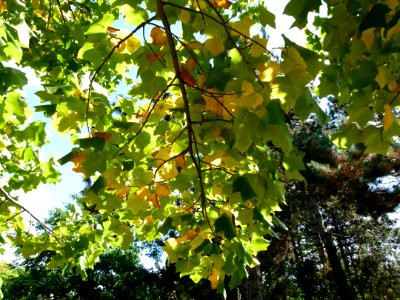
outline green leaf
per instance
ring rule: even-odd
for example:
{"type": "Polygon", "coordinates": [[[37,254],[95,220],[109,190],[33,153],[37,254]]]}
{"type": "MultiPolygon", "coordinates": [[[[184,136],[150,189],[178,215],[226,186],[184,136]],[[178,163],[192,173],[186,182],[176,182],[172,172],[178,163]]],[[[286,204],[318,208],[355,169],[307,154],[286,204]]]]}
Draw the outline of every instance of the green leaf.
{"type": "Polygon", "coordinates": [[[226,214],[222,214],[215,222],[214,224],[216,233],[223,233],[225,237],[229,240],[233,239],[236,235],[236,229],[233,223],[231,218],[227,215],[226,214]]]}
{"type": "Polygon", "coordinates": [[[307,119],[309,117],[311,113],[315,113],[321,123],[326,123],[326,122],[328,118],[324,111],[323,111],[314,98],[311,94],[308,88],[305,88],[303,93],[298,99],[296,103],[294,108],[296,113],[298,114],[303,121],[307,119]]]}
{"type": "Polygon", "coordinates": [[[260,17],[260,22],[263,27],[264,27],[267,25],[268,25],[274,28],[276,27],[275,20],[275,15],[267,10],[265,6],[261,4],[258,6],[260,17]]]}
{"type": "Polygon", "coordinates": [[[136,4],[134,9],[131,5],[127,4],[123,4],[125,5],[120,6],[120,13],[125,16],[125,21],[127,25],[138,25],[141,23],[145,21],[149,18],[146,10],[137,5],[136,4]]]}
{"type": "Polygon", "coordinates": [[[290,16],[294,16],[295,20],[292,26],[292,27],[295,26],[301,29],[305,27],[307,22],[308,13],[310,12],[317,11],[320,9],[319,8],[322,4],[320,0],[309,1],[299,0],[291,0],[286,6],[283,13],[290,16]]]}
{"type": "Polygon", "coordinates": [[[390,138],[384,138],[383,135],[383,128],[378,128],[374,126],[367,126],[363,131],[362,135],[361,140],[364,144],[366,148],[364,152],[365,154],[370,153],[377,153],[386,154],[392,142],[390,138]]]}
{"type": "Polygon", "coordinates": [[[353,90],[354,89],[360,89],[369,85],[375,83],[375,79],[378,73],[378,69],[377,68],[376,63],[375,63],[371,61],[362,61],[357,67],[349,73],[352,83],[353,90]]]}
{"type": "Polygon", "coordinates": [[[233,187],[233,193],[238,192],[240,193],[242,198],[244,201],[255,197],[257,196],[255,192],[249,182],[247,178],[243,176],[240,176],[235,179],[232,185],[233,187]]]}
{"type": "Polygon", "coordinates": [[[249,111],[244,109],[240,109],[236,116],[234,124],[235,139],[235,143],[234,147],[241,152],[245,152],[250,147],[253,142],[258,142],[260,138],[259,133],[262,127],[262,123],[260,119],[256,115],[249,111]]]}
{"type": "Polygon", "coordinates": [[[343,125],[338,133],[332,135],[331,139],[333,143],[340,147],[345,149],[349,149],[353,144],[359,142],[362,132],[359,128],[356,123],[349,123],[351,124],[347,124],[343,125]]]}
{"type": "Polygon", "coordinates": [[[91,148],[95,149],[96,150],[101,150],[104,148],[105,144],[105,139],[98,137],[94,137],[92,138],[88,138],[78,139],[77,142],[79,143],[79,147],[84,149],[91,148]]]}
{"type": "Polygon", "coordinates": [[[86,30],[86,34],[90,35],[94,34],[103,33],[103,34],[107,32],[107,28],[112,25],[115,20],[114,16],[110,13],[106,12],[102,17],[102,19],[95,23],[91,25],[87,31],[86,30]]]}

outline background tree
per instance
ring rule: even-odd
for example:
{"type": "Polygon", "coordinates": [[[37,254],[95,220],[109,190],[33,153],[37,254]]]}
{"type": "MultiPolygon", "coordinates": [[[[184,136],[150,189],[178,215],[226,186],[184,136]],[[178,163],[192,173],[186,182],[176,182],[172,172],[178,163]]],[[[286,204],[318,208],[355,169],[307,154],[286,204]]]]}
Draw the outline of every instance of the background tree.
{"type": "Polygon", "coordinates": [[[286,231],[278,229],[279,239],[274,239],[265,254],[260,257],[267,297],[295,297],[333,299],[337,297],[348,300],[351,296],[363,299],[388,297],[395,300],[399,283],[397,275],[399,271],[398,246],[398,227],[388,218],[387,214],[394,211],[399,203],[397,185],[382,184],[378,179],[397,174],[399,167],[398,156],[364,155],[357,146],[348,153],[333,148],[321,127],[313,120],[301,126],[296,125],[295,142],[300,149],[307,149],[304,159],[306,168],[302,173],[307,184],[300,182],[290,182],[286,193],[287,205],[278,216],[288,227],[286,231]]]}

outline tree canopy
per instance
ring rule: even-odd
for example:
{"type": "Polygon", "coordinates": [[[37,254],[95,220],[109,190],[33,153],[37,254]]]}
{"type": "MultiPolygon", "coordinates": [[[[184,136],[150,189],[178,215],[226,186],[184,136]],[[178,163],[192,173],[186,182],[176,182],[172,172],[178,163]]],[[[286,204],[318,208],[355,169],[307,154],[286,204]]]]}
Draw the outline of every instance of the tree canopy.
{"type": "Polygon", "coordinates": [[[128,249],[134,238],[145,240],[163,238],[168,259],[182,276],[188,275],[195,283],[206,277],[214,289],[224,292],[227,275],[230,288],[237,286],[248,273],[247,266],[257,266],[257,252],[268,248],[270,237],[276,236],[275,227],[284,226],[276,214],[285,203],[284,194],[290,180],[303,180],[305,150],[293,143],[293,129],[289,125],[294,115],[304,121],[313,113],[322,124],[329,120],[319,104],[319,99],[330,96],[340,106],[346,119],[329,138],[340,148],[360,147],[363,154],[391,152],[400,130],[398,120],[400,20],[399,2],[395,0],[373,1],[312,1],[290,0],[284,11],[307,36],[309,45],[299,45],[286,38],[278,56],[267,49],[268,29],[276,26],[274,14],[269,11],[263,1],[189,0],[102,1],[0,0],[0,169],[1,175],[0,244],[11,242],[27,257],[46,250],[55,252],[48,264],[50,268],[78,269],[82,275],[93,266],[102,252],[110,247],[128,249]],[[12,194],[16,191],[32,191],[41,183],[53,183],[59,180],[58,165],[73,162],[73,170],[89,184],[80,200],[85,210],[73,205],[65,218],[50,227],[28,212],[44,228],[44,233],[33,232],[23,218],[25,209],[12,194]],[[51,141],[46,134],[47,122],[61,135],[68,135],[75,145],[72,149],[65,149],[65,156],[44,161],[39,154],[42,147],[51,141]],[[36,92],[42,104],[32,107],[22,90],[27,83],[27,70],[32,70],[41,81],[43,89],[36,92]],[[328,16],[310,15],[318,12],[323,4],[328,16]]]}

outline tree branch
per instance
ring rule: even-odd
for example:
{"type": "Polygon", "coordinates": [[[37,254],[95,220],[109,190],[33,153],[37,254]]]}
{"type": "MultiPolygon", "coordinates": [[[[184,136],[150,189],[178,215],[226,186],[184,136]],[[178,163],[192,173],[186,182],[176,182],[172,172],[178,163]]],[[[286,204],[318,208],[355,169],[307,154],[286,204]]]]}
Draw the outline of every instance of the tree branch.
{"type": "Polygon", "coordinates": [[[181,75],[180,66],[177,52],[175,46],[172,33],[170,27],[170,25],[164,10],[164,4],[169,4],[164,2],[161,0],[157,0],[157,6],[158,16],[162,21],[167,38],[175,71],[177,78],[178,76],[179,86],[182,93],[182,97],[184,104],[185,114],[187,122],[188,140],[188,151],[194,166],[196,170],[199,181],[200,189],[200,194],[202,213],[206,219],[210,226],[206,210],[206,197],[204,183],[202,176],[202,172],[200,163],[198,153],[192,145],[196,143],[195,138],[195,134],[193,130],[193,125],[191,117],[188,98],[184,80],[181,75]]]}
{"type": "Polygon", "coordinates": [[[32,213],[30,211],[20,204],[12,197],[1,187],[0,188],[0,192],[5,196],[6,200],[10,202],[15,206],[19,207],[23,212],[27,212],[32,218],[38,222],[40,226],[44,229],[51,235],[60,243],[57,236],[56,235],[53,230],[41,221],[32,213]]]}

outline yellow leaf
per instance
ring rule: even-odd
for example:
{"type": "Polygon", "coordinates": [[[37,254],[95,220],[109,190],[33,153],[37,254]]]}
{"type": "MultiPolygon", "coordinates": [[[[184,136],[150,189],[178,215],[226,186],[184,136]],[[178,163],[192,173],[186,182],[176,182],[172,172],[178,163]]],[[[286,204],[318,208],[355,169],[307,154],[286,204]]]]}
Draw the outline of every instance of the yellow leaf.
{"type": "Polygon", "coordinates": [[[113,167],[115,168],[110,168],[103,172],[102,175],[108,189],[117,189],[125,187],[126,186],[122,184],[117,181],[117,179],[120,173],[121,173],[121,169],[119,168],[113,167]]]}
{"type": "Polygon", "coordinates": [[[179,172],[172,161],[169,161],[165,163],[156,171],[155,178],[155,182],[160,182],[164,181],[177,177],[179,174],[179,172]]]}
{"type": "Polygon", "coordinates": [[[153,158],[157,160],[157,166],[159,166],[163,163],[169,160],[171,155],[172,146],[170,144],[169,146],[159,149],[152,153],[153,158]]]}
{"type": "Polygon", "coordinates": [[[393,125],[394,121],[394,117],[393,115],[391,106],[389,104],[385,104],[384,107],[385,114],[383,118],[383,126],[385,132],[387,130],[393,125]]]}
{"type": "Polygon", "coordinates": [[[227,9],[231,6],[232,3],[230,1],[226,0],[212,0],[211,3],[215,8],[217,7],[221,7],[227,9]]]}
{"type": "Polygon", "coordinates": [[[225,47],[223,41],[220,37],[212,37],[214,38],[207,39],[205,43],[205,46],[210,52],[214,57],[220,54],[225,51],[225,47]]]}
{"type": "Polygon", "coordinates": [[[245,80],[242,83],[242,90],[243,96],[248,96],[254,93],[254,88],[252,84],[245,80]]]}
{"type": "Polygon", "coordinates": [[[259,76],[261,80],[262,81],[269,82],[273,82],[275,78],[277,73],[281,72],[281,69],[280,65],[276,62],[268,62],[266,63],[261,63],[257,64],[256,68],[260,71],[260,75],[259,76]]]}
{"type": "Polygon", "coordinates": [[[125,186],[126,187],[119,188],[116,190],[115,195],[116,196],[119,198],[125,199],[126,197],[129,193],[131,189],[131,187],[125,186]]]}
{"type": "Polygon", "coordinates": [[[147,199],[148,199],[149,202],[152,202],[154,208],[160,208],[160,204],[159,202],[158,195],[156,194],[150,194],[147,199]]]}
{"type": "Polygon", "coordinates": [[[133,52],[141,47],[141,40],[138,38],[134,36],[132,36],[126,40],[126,48],[129,53],[133,53],[133,52]]]}
{"type": "Polygon", "coordinates": [[[395,10],[396,8],[399,4],[398,0],[385,0],[384,2],[390,9],[395,10]]]}
{"type": "Polygon", "coordinates": [[[145,186],[143,186],[139,188],[138,189],[136,193],[137,198],[140,199],[147,199],[147,197],[148,197],[150,193],[149,189],[145,186]]]}
{"type": "Polygon", "coordinates": [[[398,22],[398,23],[389,29],[386,36],[386,40],[390,40],[394,34],[398,33],[399,31],[400,33],[400,22],[398,22]]]}
{"type": "Polygon", "coordinates": [[[258,93],[254,93],[254,88],[252,84],[246,81],[243,81],[242,86],[243,95],[237,100],[237,103],[239,107],[252,107],[253,109],[260,105],[264,103],[262,95],[258,93]]]}

